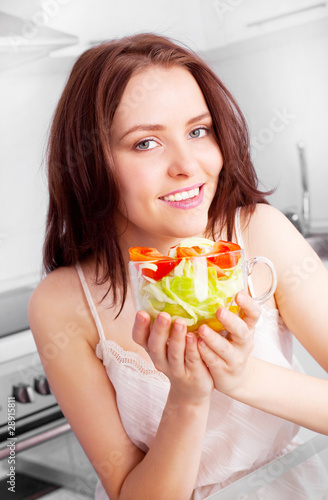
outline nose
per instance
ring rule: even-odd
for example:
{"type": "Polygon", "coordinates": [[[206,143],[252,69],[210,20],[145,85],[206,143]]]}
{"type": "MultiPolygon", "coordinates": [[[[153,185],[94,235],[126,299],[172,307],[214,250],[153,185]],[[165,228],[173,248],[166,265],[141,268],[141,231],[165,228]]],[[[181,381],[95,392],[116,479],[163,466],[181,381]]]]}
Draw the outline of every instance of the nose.
{"type": "Polygon", "coordinates": [[[171,148],[170,155],[168,159],[169,165],[168,170],[168,174],[172,177],[183,176],[188,177],[192,177],[198,169],[198,161],[191,147],[188,142],[183,144],[176,144],[171,148]]]}

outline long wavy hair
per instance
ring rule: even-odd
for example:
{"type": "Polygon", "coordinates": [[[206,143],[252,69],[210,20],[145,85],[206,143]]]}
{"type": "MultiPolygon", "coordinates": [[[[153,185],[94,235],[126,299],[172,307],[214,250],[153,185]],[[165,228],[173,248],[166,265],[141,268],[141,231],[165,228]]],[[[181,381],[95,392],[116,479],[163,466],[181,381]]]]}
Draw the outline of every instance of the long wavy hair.
{"type": "Polygon", "coordinates": [[[250,157],[248,128],[240,108],[230,93],[216,75],[198,55],[165,37],[149,33],[144,33],[103,43],[84,52],[75,62],[55,111],[47,151],[49,200],[43,256],[44,272],[48,273],[61,266],[69,266],[83,261],[92,255],[96,263],[95,282],[99,284],[109,283],[109,288],[103,298],[112,290],[112,306],[116,306],[120,300],[119,315],[126,299],[127,278],[115,223],[120,197],[118,184],[115,178],[109,140],[112,120],[128,81],[135,74],[146,68],[159,66],[167,68],[174,66],[183,67],[191,73],[200,87],[212,117],[215,135],[223,157],[223,165],[215,195],[210,207],[206,234],[214,239],[222,228],[226,227],[228,240],[232,238],[235,212],[238,207],[245,207],[246,216],[251,216],[257,203],[267,203],[266,196],[272,192],[259,191],[257,176],[250,157]]]}

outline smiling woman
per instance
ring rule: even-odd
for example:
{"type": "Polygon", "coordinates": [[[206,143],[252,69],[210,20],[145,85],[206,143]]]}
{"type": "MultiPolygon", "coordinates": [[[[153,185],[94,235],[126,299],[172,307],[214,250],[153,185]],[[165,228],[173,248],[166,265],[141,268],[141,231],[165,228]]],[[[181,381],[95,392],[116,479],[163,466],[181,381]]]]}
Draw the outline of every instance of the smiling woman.
{"type": "MultiPolygon", "coordinates": [[[[250,158],[247,125],[235,101],[212,70],[197,55],[162,36],[141,34],[101,44],[85,52],[75,63],[54,116],[48,151],[49,205],[44,254],[45,277],[33,294],[29,306],[30,323],[52,391],[101,480],[95,498],[115,500],[143,499],[201,500],[298,446],[299,425],[328,435],[328,381],[305,376],[292,354],[292,331],[323,367],[328,368],[327,310],[328,274],[315,253],[285,217],[267,204],[265,194],[258,189],[256,174],[250,158]],[[243,248],[247,258],[262,255],[274,262],[278,277],[277,293],[261,309],[253,298],[267,287],[267,275],[261,271],[248,283],[249,295],[240,291],[235,300],[241,311],[240,317],[222,306],[214,314],[227,333],[225,338],[204,324],[188,334],[186,322],[181,316],[174,319],[162,310],[152,325],[147,311],[135,311],[127,270],[130,251],[147,253],[142,260],[162,255],[165,273],[176,272],[175,262],[167,256],[171,247],[178,245],[182,238],[206,238],[222,241],[226,248],[243,248]],[[314,258],[318,266],[291,291],[289,277],[295,263],[314,258]],[[73,324],[74,332],[49,360],[49,349],[73,324]]],[[[265,499],[323,499],[328,477],[318,460],[312,459],[265,486],[265,499]]],[[[150,281],[164,277],[151,267],[147,276],[150,281]]],[[[263,494],[263,488],[247,497],[254,500],[263,494]]]]}

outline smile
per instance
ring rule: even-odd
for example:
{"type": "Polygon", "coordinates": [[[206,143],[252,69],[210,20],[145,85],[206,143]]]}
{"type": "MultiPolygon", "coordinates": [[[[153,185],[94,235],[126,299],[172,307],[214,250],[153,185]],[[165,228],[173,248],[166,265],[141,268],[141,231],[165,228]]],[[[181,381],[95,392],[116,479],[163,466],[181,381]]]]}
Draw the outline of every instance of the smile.
{"type": "Polygon", "coordinates": [[[202,203],[204,194],[204,183],[203,185],[197,186],[189,190],[181,191],[164,196],[158,199],[162,202],[174,208],[179,209],[192,209],[198,206],[202,203]]]}
{"type": "Polygon", "coordinates": [[[199,186],[195,188],[188,191],[184,191],[169,195],[170,196],[165,196],[162,198],[164,201],[168,201],[172,202],[176,201],[176,202],[184,200],[191,199],[199,195],[199,186]]]}

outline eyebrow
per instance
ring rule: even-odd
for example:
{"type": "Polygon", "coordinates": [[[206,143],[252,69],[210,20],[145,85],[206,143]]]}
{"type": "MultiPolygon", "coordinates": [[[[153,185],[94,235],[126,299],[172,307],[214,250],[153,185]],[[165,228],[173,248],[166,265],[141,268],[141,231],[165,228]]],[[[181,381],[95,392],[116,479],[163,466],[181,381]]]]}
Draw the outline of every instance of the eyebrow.
{"type": "MultiPolygon", "coordinates": [[[[140,124],[132,127],[128,130],[121,136],[119,140],[121,141],[124,137],[131,133],[139,130],[150,131],[164,130],[166,127],[162,125],[158,124],[140,124]]],[[[211,114],[207,111],[190,119],[187,123],[187,125],[190,125],[205,118],[207,118],[211,117],[211,114]]]]}

